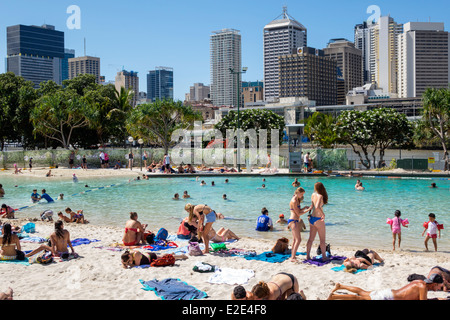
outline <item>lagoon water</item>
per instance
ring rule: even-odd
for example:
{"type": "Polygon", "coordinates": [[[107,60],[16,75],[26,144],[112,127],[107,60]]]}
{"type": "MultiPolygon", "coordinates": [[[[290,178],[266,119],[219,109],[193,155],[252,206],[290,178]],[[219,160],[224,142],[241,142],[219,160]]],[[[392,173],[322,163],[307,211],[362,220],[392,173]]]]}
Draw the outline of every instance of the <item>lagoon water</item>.
{"type": "MultiPolygon", "coordinates": [[[[185,203],[207,204],[217,211],[223,213],[227,218],[213,224],[217,231],[221,226],[232,229],[237,235],[258,238],[275,239],[282,237],[292,238],[291,233],[283,226],[276,225],[274,232],[260,233],[255,231],[256,220],[264,206],[269,210],[269,215],[275,222],[282,212],[289,219],[289,202],[295,189],[291,186],[294,176],[227,176],[201,177],[197,182],[194,175],[136,181],[121,177],[80,179],[79,183],[74,183],[70,180],[45,180],[33,178],[19,179],[12,177],[4,177],[1,182],[7,193],[1,202],[17,208],[31,205],[30,195],[34,187],[40,191],[43,187],[55,200],[60,193],[64,193],[66,199],[50,204],[39,204],[17,212],[15,217],[38,217],[40,212],[50,208],[53,212],[63,211],[66,206],[76,210],[83,209],[86,217],[91,223],[112,226],[123,226],[129,216],[130,211],[138,212],[140,222],[149,224],[151,230],[156,231],[162,226],[172,232],[177,230],[179,223],[187,214],[184,210],[185,203]],[[191,199],[183,200],[182,195],[185,190],[191,195],[191,199]],[[176,201],[172,200],[174,193],[179,193],[182,200],[176,201]],[[205,180],[207,186],[200,186],[200,180],[205,180]],[[223,194],[227,194],[228,202],[222,199],[223,194]],[[264,182],[267,189],[259,189],[264,182]],[[225,183],[225,178],[229,178],[229,184],[225,183]],[[215,186],[211,186],[211,181],[215,181],[215,186]]],[[[304,205],[309,204],[315,182],[320,181],[326,186],[329,196],[329,204],[325,206],[327,233],[327,242],[335,246],[369,247],[391,249],[392,239],[390,228],[386,223],[386,218],[393,218],[395,210],[400,210],[403,218],[408,218],[410,222],[409,228],[402,228],[402,249],[423,250],[422,224],[427,220],[430,212],[436,213],[437,221],[446,225],[438,242],[439,250],[450,251],[450,241],[447,229],[450,225],[450,180],[443,178],[428,179],[406,178],[361,178],[366,191],[354,191],[356,178],[330,177],[298,177],[302,187],[306,190],[304,205]],[[439,186],[436,190],[428,187],[433,181],[439,186]]],[[[299,250],[303,250],[308,236],[308,231],[302,234],[302,243],[299,250]]],[[[302,216],[308,228],[307,216],[302,216]]],[[[429,248],[433,248],[430,241],[429,248]]]]}

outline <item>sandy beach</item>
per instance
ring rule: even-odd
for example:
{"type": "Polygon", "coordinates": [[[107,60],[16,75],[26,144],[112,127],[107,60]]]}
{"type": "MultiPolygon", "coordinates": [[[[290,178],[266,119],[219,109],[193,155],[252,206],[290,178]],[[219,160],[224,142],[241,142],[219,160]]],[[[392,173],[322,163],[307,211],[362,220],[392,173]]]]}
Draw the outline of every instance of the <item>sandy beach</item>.
{"type": "MultiPolygon", "coordinates": [[[[120,257],[123,251],[113,251],[105,248],[122,241],[123,228],[101,226],[92,224],[82,225],[73,223],[64,225],[71,235],[71,240],[79,238],[101,241],[76,246],[75,250],[81,257],[68,261],[56,261],[48,265],[36,263],[27,265],[0,263],[0,291],[5,291],[9,287],[13,288],[15,300],[32,300],[36,299],[57,300],[161,300],[153,291],[145,291],[139,280],[162,280],[168,278],[177,278],[198,289],[206,292],[209,300],[228,300],[235,284],[219,284],[208,282],[212,274],[195,272],[193,268],[199,261],[224,268],[252,270],[254,274],[243,286],[249,290],[260,280],[269,281],[272,276],[280,272],[289,272],[297,277],[301,288],[309,300],[325,300],[337,283],[355,286],[368,290],[397,289],[406,285],[408,275],[415,273],[427,275],[432,267],[439,266],[450,269],[450,251],[443,247],[439,253],[407,250],[393,252],[391,248],[370,248],[370,240],[355,247],[331,247],[332,255],[350,257],[359,249],[369,248],[378,252],[385,261],[384,265],[377,266],[372,269],[355,274],[332,270],[343,262],[338,260],[323,266],[318,266],[302,263],[306,256],[298,255],[298,263],[287,261],[276,263],[246,259],[241,256],[222,256],[211,254],[200,256],[190,256],[185,260],[176,261],[175,266],[161,267],[122,269],[120,257]]],[[[120,175],[132,177],[142,173],[138,169],[130,170],[73,170],[61,168],[51,170],[56,178],[70,178],[74,172],[80,177],[90,177],[110,175],[120,175]]],[[[253,250],[258,254],[270,251],[274,245],[274,241],[247,238],[243,237],[238,241],[226,244],[227,249],[253,250]]],[[[36,226],[36,232],[30,236],[46,238],[53,232],[54,223],[49,222],[33,221],[36,226]]],[[[43,177],[48,170],[43,168],[24,173],[20,177],[43,177]]],[[[40,244],[34,243],[20,242],[24,251],[35,249],[40,244]]],[[[450,295],[445,292],[429,292],[429,298],[444,298],[450,295]]],[[[298,252],[305,252],[307,234],[305,234],[298,252]]],[[[15,225],[23,226],[28,220],[10,220],[15,225]]],[[[175,241],[180,249],[186,246],[188,241],[175,241]]],[[[149,225],[150,230],[156,232],[160,226],[149,225]]],[[[3,171],[0,175],[11,174],[11,171],[3,171]]],[[[157,252],[158,256],[164,254],[163,250],[157,252]]],[[[318,239],[312,248],[317,248],[318,239]]]]}

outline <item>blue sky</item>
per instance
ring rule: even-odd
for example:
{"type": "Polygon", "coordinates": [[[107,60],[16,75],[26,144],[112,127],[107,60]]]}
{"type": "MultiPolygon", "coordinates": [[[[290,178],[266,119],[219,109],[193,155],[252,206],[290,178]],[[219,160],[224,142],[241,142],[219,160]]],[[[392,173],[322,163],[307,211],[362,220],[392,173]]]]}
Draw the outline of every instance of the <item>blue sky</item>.
{"type": "MultiPolygon", "coordinates": [[[[248,0],[244,1],[230,0],[131,0],[125,1],[107,0],[0,0],[0,54],[2,58],[6,57],[6,27],[15,24],[36,25],[48,24],[55,25],[56,29],[65,32],[65,48],[75,49],[77,57],[83,55],[83,38],[87,40],[87,54],[101,58],[101,73],[106,76],[107,81],[114,80],[115,74],[123,68],[139,72],[140,78],[140,91],[146,91],[146,73],[157,66],[174,67],[174,89],[175,99],[183,100],[191,85],[196,82],[210,83],[209,39],[212,31],[228,28],[240,30],[242,37],[242,65],[248,67],[248,72],[242,77],[244,81],[263,80],[263,27],[282,13],[282,7],[287,6],[290,15],[308,28],[308,45],[317,48],[324,48],[331,38],[346,38],[353,41],[353,29],[355,25],[367,19],[372,13],[367,13],[368,6],[377,5],[380,9],[382,15],[391,15],[397,22],[422,21],[444,22],[446,29],[450,31],[449,0],[416,1],[390,0],[345,0],[341,1],[325,0],[318,1],[288,0],[248,0]],[[70,16],[66,9],[71,5],[78,5],[81,10],[81,30],[68,30],[66,23],[70,16]]],[[[5,72],[5,64],[0,62],[0,73],[5,72]]]]}

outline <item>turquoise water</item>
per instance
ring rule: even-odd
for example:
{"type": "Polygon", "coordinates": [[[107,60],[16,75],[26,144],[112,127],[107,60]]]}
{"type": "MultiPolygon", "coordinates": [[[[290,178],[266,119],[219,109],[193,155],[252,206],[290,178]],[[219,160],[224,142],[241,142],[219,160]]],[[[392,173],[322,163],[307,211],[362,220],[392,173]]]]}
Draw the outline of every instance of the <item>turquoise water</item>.
{"type": "MultiPolygon", "coordinates": [[[[194,175],[174,178],[153,178],[146,180],[130,182],[125,178],[80,179],[79,183],[73,183],[71,179],[63,180],[43,181],[35,178],[19,179],[4,177],[1,182],[6,192],[5,198],[0,201],[16,208],[30,205],[30,195],[33,188],[45,189],[55,200],[61,192],[65,194],[65,200],[50,204],[39,204],[17,213],[15,217],[38,217],[39,213],[47,209],[62,211],[68,206],[75,210],[83,209],[86,217],[92,224],[115,226],[123,226],[131,211],[137,211],[141,222],[148,223],[151,229],[157,231],[161,226],[174,233],[178,227],[179,221],[186,216],[184,207],[187,202],[195,204],[207,204],[217,211],[222,213],[228,218],[214,223],[216,231],[221,226],[232,229],[237,235],[257,238],[276,239],[285,236],[291,239],[291,233],[278,225],[273,233],[259,233],[255,231],[255,223],[263,206],[269,210],[269,215],[275,222],[282,212],[289,219],[289,202],[295,189],[291,184],[294,178],[269,176],[251,177],[203,177],[197,182],[194,175]],[[186,189],[192,199],[175,201],[171,199],[176,192],[181,196],[186,189]],[[118,185],[81,194],[81,192],[118,183],[118,185]],[[229,201],[221,200],[224,193],[228,195],[229,201]],[[207,186],[200,186],[200,180],[205,180],[207,186]],[[265,182],[266,190],[259,189],[265,182]],[[231,182],[224,184],[226,178],[231,182]],[[213,180],[216,186],[210,186],[213,180]]],[[[395,210],[400,210],[403,218],[408,218],[411,223],[409,228],[403,228],[402,237],[402,247],[406,249],[423,250],[422,226],[430,212],[435,213],[438,221],[450,227],[449,211],[450,203],[450,181],[446,179],[416,179],[360,178],[367,190],[363,191],[354,191],[355,178],[300,177],[301,186],[306,190],[305,203],[309,204],[315,182],[321,181],[327,189],[329,196],[329,203],[325,208],[327,232],[327,241],[335,246],[346,245],[364,247],[391,248],[392,236],[385,218],[393,218],[395,210]],[[440,187],[434,190],[428,187],[433,181],[440,187]]],[[[450,243],[446,230],[442,230],[442,237],[438,240],[439,250],[448,251],[450,243]]],[[[302,234],[303,239],[300,251],[305,245],[308,236],[307,232],[302,234]]]]}

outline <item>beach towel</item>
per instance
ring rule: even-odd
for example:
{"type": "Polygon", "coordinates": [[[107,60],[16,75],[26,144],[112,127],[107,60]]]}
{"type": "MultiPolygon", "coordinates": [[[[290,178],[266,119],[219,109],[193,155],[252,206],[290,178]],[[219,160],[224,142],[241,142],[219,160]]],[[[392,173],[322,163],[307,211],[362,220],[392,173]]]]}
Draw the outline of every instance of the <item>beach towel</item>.
{"type": "MultiPolygon", "coordinates": [[[[273,251],[269,251],[258,255],[246,255],[243,257],[247,260],[254,260],[263,261],[271,263],[281,263],[290,258],[292,256],[289,254],[278,254],[271,252],[273,251]]],[[[301,255],[306,255],[306,253],[297,253],[296,256],[301,255]]]]}
{"type": "Polygon", "coordinates": [[[209,278],[208,282],[215,284],[241,285],[248,283],[249,279],[255,276],[254,271],[249,269],[240,269],[224,268],[216,269],[215,273],[209,278]]]}
{"type": "Polygon", "coordinates": [[[24,259],[26,260],[0,260],[0,263],[2,263],[17,264],[29,266],[30,264],[28,258],[24,259]]]}
{"type": "MultiPolygon", "coordinates": [[[[334,267],[330,269],[334,271],[336,271],[334,272],[344,271],[346,266],[342,265],[338,267],[334,267]]],[[[371,267],[368,269],[359,269],[356,271],[352,273],[356,274],[364,271],[370,270],[373,268],[371,267]]],[[[381,265],[380,263],[377,263],[373,264],[373,267],[376,267],[381,265]]]]}
{"type": "Polygon", "coordinates": [[[164,300],[187,300],[202,299],[207,297],[207,293],[197,289],[194,287],[178,279],[170,278],[159,280],[154,279],[149,281],[139,280],[143,287],[142,289],[146,291],[154,291],[157,296],[164,300]]]}
{"type": "Polygon", "coordinates": [[[159,240],[154,243],[155,244],[150,245],[146,245],[141,248],[150,251],[160,251],[175,248],[179,247],[178,246],[175,242],[171,241],[159,240]]]}
{"type": "Polygon", "coordinates": [[[322,266],[327,264],[333,261],[334,260],[344,260],[348,257],[338,256],[329,256],[327,261],[322,261],[322,257],[320,255],[309,260],[304,260],[303,263],[306,263],[318,266],[322,266]]]}
{"type": "Polygon", "coordinates": [[[26,243],[43,243],[47,241],[48,239],[40,237],[27,237],[22,239],[19,241],[26,243]]]}
{"type": "Polygon", "coordinates": [[[84,238],[78,238],[71,241],[72,245],[73,246],[86,245],[95,242],[100,242],[100,240],[91,240],[84,238]]]}

